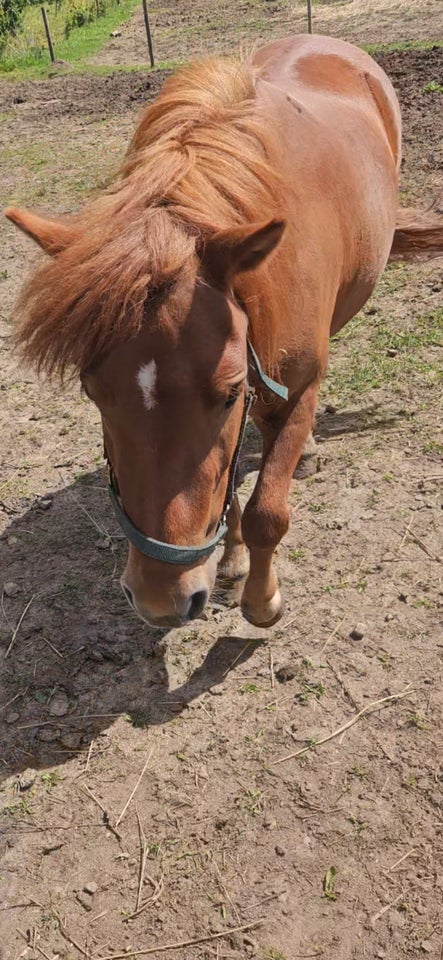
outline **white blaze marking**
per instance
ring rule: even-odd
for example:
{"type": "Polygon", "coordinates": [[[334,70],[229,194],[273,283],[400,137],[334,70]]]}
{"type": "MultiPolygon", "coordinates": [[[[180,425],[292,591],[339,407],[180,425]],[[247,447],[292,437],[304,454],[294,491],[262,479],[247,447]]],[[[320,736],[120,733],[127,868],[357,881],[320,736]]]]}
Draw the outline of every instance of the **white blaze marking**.
{"type": "Polygon", "coordinates": [[[155,361],[151,360],[150,362],[142,366],[137,375],[137,380],[143,395],[145,407],[149,410],[151,410],[156,406],[155,391],[157,375],[157,369],[155,361]]]}

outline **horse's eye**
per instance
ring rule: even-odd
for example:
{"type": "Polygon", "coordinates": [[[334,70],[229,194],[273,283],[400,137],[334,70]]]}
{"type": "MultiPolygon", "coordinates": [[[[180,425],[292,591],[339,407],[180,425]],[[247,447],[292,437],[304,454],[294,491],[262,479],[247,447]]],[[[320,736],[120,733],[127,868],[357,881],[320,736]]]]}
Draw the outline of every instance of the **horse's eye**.
{"type": "Polygon", "coordinates": [[[233,406],[240,395],[241,391],[242,384],[240,383],[231,388],[228,398],[225,401],[225,409],[229,409],[233,406]]]}

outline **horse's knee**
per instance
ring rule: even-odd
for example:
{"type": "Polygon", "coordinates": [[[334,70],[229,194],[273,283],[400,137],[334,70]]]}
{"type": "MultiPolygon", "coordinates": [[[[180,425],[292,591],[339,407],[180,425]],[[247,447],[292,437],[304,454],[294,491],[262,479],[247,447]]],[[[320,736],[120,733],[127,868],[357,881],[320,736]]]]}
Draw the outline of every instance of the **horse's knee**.
{"type": "Polygon", "coordinates": [[[265,501],[257,503],[251,500],[245,508],[242,519],[242,531],[244,540],[249,549],[256,547],[263,548],[275,548],[289,529],[289,509],[286,503],[279,504],[277,508],[275,504],[267,505],[265,501]]]}

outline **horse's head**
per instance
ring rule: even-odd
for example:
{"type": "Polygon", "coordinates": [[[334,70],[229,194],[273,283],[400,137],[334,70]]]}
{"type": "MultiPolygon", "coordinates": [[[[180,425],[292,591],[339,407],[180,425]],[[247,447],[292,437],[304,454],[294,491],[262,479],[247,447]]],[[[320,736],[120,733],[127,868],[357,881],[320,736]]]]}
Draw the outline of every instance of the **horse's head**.
{"type": "MultiPolygon", "coordinates": [[[[105,447],[123,510],[136,531],[165,545],[192,547],[208,543],[216,534],[224,509],[232,465],[244,419],[247,384],[247,316],[232,294],[236,274],[257,267],[278,243],[284,228],[279,220],[262,225],[240,227],[215,235],[199,256],[195,252],[173,282],[161,287],[145,305],[143,322],[129,339],[124,336],[80,371],[83,387],[101,413],[105,447]]],[[[152,558],[131,541],[126,567],[121,582],[126,596],[137,613],[150,624],[161,626],[178,625],[201,615],[215,580],[216,566],[215,554],[192,556],[189,563],[152,558]]],[[[11,218],[56,258],[72,241],[66,227],[57,235],[57,226],[13,210],[11,218]]]]}

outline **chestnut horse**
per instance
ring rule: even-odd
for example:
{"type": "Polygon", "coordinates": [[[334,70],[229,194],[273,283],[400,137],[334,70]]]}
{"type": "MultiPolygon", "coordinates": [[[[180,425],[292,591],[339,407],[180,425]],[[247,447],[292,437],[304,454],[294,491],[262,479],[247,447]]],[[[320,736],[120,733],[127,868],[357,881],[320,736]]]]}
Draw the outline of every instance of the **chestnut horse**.
{"type": "Polygon", "coordinates": [[[365,304],[389,257],[433,256],[443,252],[443,226],[437,212],[396,211],[401,147],[401,119],[396,95],[385,73],[366,53],[342,41],[316,36],[302,36],[270,43],[249,61],[215,58],[193,64],[172,76],[142,117],[114,185],[77,215],[59,221],[14,208],[5,214],[51,256],[30,279],[21,298],[17,339],[25,358],[49,374],[75,372],[101,413],[114,508],[131,545],[122,584],[131,605],[149,624],[175,626],[201,615],[216,578],[216,542],[226,538],[219,572],[231,579],[246,574],[242,602],[243,615],[257,626],[270,626],[282,615],[282,600],[272,560],[275,548],[289,528],[287,499],[292,477],[313,424],[319,385],[327,366],[329,339],[365,304]],[[234,493],[236,464],[253,388],[256,392],[252,415],[263,436],[262,464],[255,488],[242,516],[234,493]]]}

